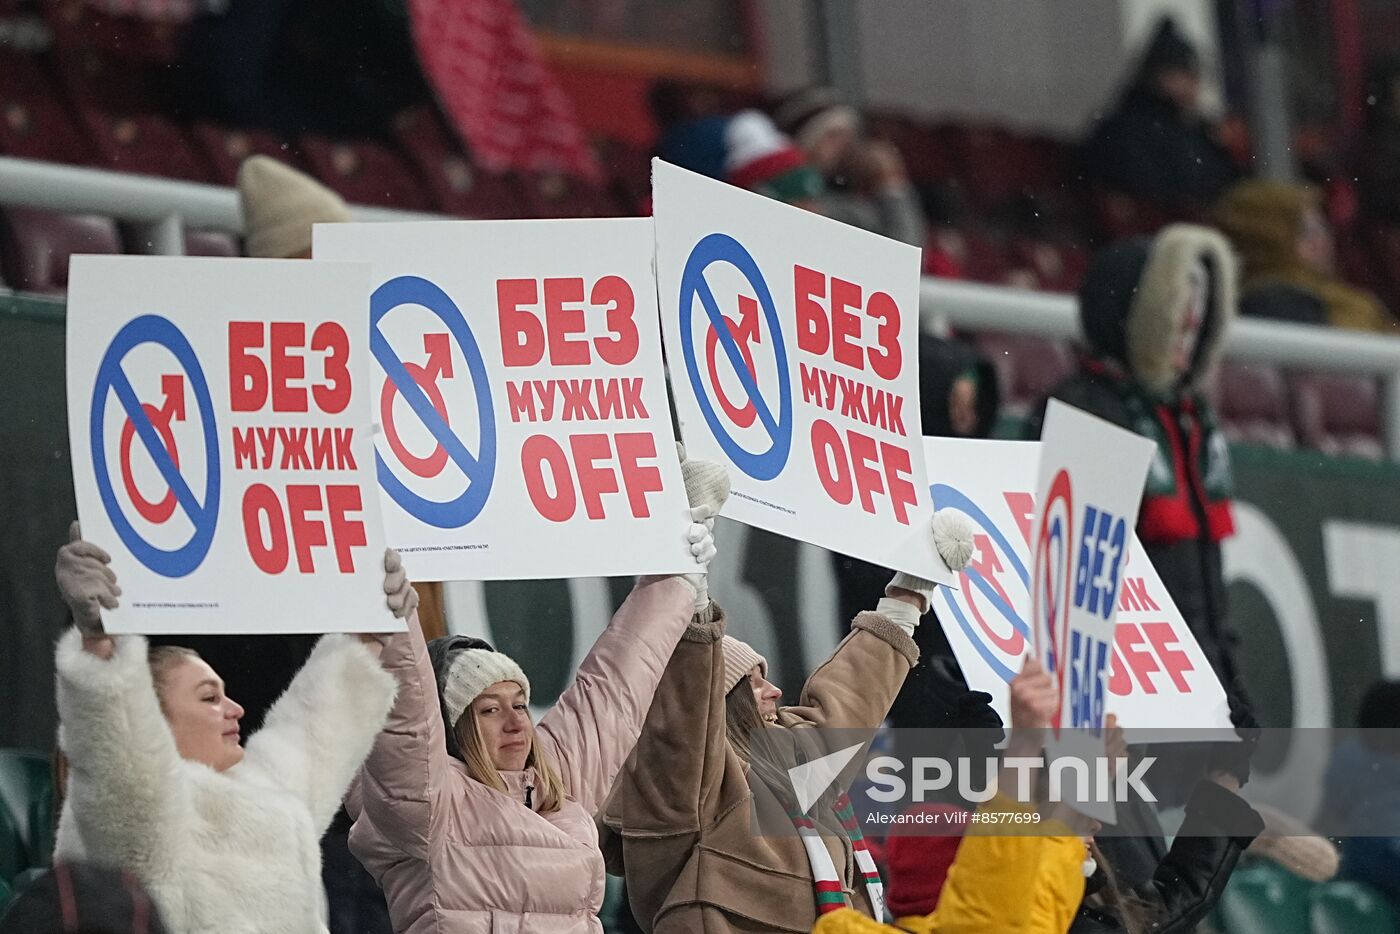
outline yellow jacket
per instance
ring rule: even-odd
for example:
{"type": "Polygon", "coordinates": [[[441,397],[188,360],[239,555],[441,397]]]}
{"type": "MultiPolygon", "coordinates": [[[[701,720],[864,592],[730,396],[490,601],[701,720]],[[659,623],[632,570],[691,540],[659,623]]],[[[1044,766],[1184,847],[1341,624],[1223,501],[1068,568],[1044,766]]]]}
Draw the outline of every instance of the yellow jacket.
{"type": "MultiPolygon", "coordinates": [[[[849,908],[819,917],[812,934],[897,934],[902,931],[914,934],[1064,934],[1075,917],[1084,892],[1082,868],[1086,849],[1079,837],[1068,835],[1046,835],[1041,827],[1036,835],[1001,834],[991,827],[974,824],[965,835],[944,886],[936,910],[929,915],[900,918],[895,928],[875,921],[849,908]]],[[[999,796],[979,810],[983,812],[1028,811],[1026,807],[999,796]]]]}

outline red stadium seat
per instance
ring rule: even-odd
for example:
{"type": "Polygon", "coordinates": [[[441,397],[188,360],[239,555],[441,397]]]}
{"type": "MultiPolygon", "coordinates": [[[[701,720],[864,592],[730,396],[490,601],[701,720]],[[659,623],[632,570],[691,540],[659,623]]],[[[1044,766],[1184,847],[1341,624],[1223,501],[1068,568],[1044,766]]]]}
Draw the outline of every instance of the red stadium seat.
{"type": "Polygon", "coordinates": [[[196,150],[184,131],[161,113],[166,109],[155,73],[135,63],[87,51],[75,51],[58,57],[58,72],[69,99],[97,153],[96,165],[113,170],[202,181],[211,180],[211,167],[196,150]]]}
{"type": "Polygon", "coordinates": [[[477,219],[509,219],[529,216],[522,194],[513,176],[487,173],[473,166],[433,108],[422,106],[407,109],[394,118],[394,135],[400,149],[423,177],[437,209],[449,214],[477,219]]]}
{"type": "Polygon", "coordinates": [[[4,279],[17,290],[46,294],[63,294],[66,290],[69,260],[73,254],[113,254],[122,252],[116,224],[108,217],[61,214],[29,208],[9,207],[0,216],[0,265],[4,272],[4,279]]]}
{"type": "Polygon", "coordinates": [[[304,153],[315,174],[321,181],[351,202],[412,211],[428,211],[431,203],[423,184],[411,166],[398,153],[381,143],[369,141],[352,142],[338,141],[309,134],[302,141],[304,153]]]}
{"type": "Polygon", "coordinates": [[[622,216],[626,213],[612,195],[604,189],[561,173],[550,172],[523,176],[521,181],[529,216],[540,218],[574,218],[622,216]]]}
{"type": "Polygon", "coordinates": [[[213,168],[214,178],[219,184],[232,185],[236,183],[238,171],[244,159],[255,154],[271,157],[303,171],[307,169],[291,147],[271,132],[260,130],[237,129],[206,122],[198,122],[192,128],[191,134],[198,149],[213,168]]]}
{"type": "Polygon", "coordinates": [[[1267,364],[1227,362],[1221,366],[1214,391],[1216,410],[1226,437],[1232,441],[1290,449],[1296,445],[1296,436],[1290,420],[1288,393],[1282,375],[1278,369],[1267,364]]]}
{"type": "Polygon", "coordinates": [[[7,79],[0,83],[0,152],[11,156],[48,161],[85,164],[93,160],[92,150],[57,90],[55,83],[37,57],[0,48],[0,73],[7,79]]]}
{"type": "Polygon", "coordinates": [[[996,370],[1004,407],[1009,415],[1024,416],[1075,370],[1074,355],[1066,344],[1052,339],[1005,333],[988,332],[977,335],[974,343],[996,370]]]}
{"type": "Polygon", "coordinates": [[[231,234],[216,230],[194,230],[186,230],[184,236],[184,253],[190,256],[235,257],[240,255],[237,239],[231,234]]]}
{"type": "Polygon", "coordinates": [[[598,160],[608,174],[610,187],[619,204],[626,212],[640,214],[644,205],[648,204],[651,196],[651,156],[649,150],[618,139],[603,139],[595,143],[598,160]]]}
{"type": "Polygon", "coordinates": [[[175,64],[180,59],[185,28],[181,25],[134,16],[110,15],[85,0],[51,0],[40,5],[53,36],[54,44],[61,48],[95,50],[115,54],[137,61],[161,64],[175,64]]]}
{"type": "Polygon", "coordinates": [[[1298,436],[1303,445],[1330,455],[1348,455],[1373,460],[1384,460],[1385,454],[1379,388],[1376,380],[1368,377],[1310,373],[1293,375],[1289,380],[1293,401],[1293,415],[1298,436]]]}

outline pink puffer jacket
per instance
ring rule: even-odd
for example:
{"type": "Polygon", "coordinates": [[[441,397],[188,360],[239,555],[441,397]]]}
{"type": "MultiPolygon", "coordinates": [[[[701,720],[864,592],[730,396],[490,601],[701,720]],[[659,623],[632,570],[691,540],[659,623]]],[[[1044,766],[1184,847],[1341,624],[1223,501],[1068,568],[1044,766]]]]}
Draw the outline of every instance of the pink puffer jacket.
{"type": "Polygon", "coordinates": [[[510,793],[501,793],[467,776],[464,764],[447,753],[435,679],[420,629],[391,639],[381,655],[382,665],[396,676],[400,685],[394,708],[346,803],[353,819],[350,848],[385,890],[395,931],[405,934],[482,932],[520,934],[602,931],[597,915],[603,900],[605,872],[593,818],[638,738],[656,688],[676,644],[690,621],[694,590],[683,578],[642,578],[578,669],[574,682],[536,725],[540,740],[558,766],[569,798],[558,812],[543,815],[525,806],[525,786],[534,784],[532,773],[502,773],[510,793]]]}

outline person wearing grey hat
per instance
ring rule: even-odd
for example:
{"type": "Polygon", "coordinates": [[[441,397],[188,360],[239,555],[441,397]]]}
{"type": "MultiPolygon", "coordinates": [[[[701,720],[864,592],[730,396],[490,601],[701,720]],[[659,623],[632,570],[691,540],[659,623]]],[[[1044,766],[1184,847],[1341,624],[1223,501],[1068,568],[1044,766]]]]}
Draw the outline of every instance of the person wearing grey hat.
{"type": "Polygon", "coordinates": [[[633,747],[662,673],[698,602],[708,603],[704,573],[714,554],[712,524],[729,492],[729,476],[719,464],[683,459],[682,472],[692,508],[687,533],[696,573],[640,579],[580,665],[572,684],[536,722],[531,717],[531,682],[518,663],[483,640],[454,635],[425,644],[420,627],[388,641],[382,660],[399,681],[399,691],[391,716],[346,803],[353,819],[350,848],[383,887],[395,930],[412,934],[508,931],[599,932],[605,873],[592,819],[633,747]]]}
{"type": "Polygon", "coordinates": [[[828,87],[810,87],[794,92],[779,102],[773,113],[774,124],[784,133],[791,137],[826,183],[826,189],[816,200],[814,209],[828,217],[921,248],[925,245],[927,228],[919,197],[908,177],[902,157],[890,142],[865,138],[859,112],[843,95],[828,87]]]}

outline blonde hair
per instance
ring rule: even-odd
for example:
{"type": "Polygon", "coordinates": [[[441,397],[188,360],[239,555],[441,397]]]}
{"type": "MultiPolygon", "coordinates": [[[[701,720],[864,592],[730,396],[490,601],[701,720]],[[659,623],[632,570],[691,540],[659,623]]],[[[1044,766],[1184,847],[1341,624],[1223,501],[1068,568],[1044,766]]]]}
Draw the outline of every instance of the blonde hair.
{"type": "Polygon", "coordinates": [[[148,650],[148,662],[159,703],[163,714],[167,712],[162,690],[168,682],[171,672],[188,659],[200,659],[201,657],[194,649],[176,645],[151,646],[148,650]]]}
{"type": "MultiPolygon", "coordinates": [[[[485,748],[477,722],[475,710],[469,704],[455,725],[456,738],[469,776],[474,779],[502,793],[508,792],[505,783],[485,748]]],[[[545,813],[558,812],[566,798],[566,791],[562,780],[545,749],[540,745],[537,733],[532,729],[526,766],[534,768],[539,784],[535,789],[539,803],[538,812],[545,813]]]]}

